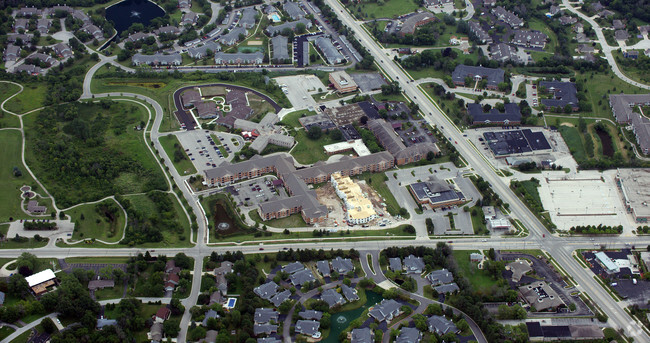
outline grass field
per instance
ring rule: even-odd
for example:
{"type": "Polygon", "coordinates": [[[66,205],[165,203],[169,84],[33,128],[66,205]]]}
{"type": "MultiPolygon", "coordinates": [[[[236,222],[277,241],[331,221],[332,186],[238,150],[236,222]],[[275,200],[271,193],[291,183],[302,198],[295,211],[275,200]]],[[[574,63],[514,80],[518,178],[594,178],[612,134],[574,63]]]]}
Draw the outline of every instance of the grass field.
{"type": "MultiPolygon", "coordinates": [[[[4,102],[8,98],[19,91],[20,89],[19,87],[10,83],[6,83],[2,82],[4,83],[0,83],[1,87],[0,88],[0,103],[4,102]]],[[[20,127],[20,122],[18,117],[7,113],[2,113],[2,115],[0,118],[0,128],[14,127],[16,128],[20,127]]]]}
{"type": "MultiPolygon", "coordinates": [[[[3,148],[0,151],[0,162],[4,166],[0,168],[0,197],[0,217],[2,221],[8,221],[10,217],[17,218],[25,218],[30,217],[21,210],[21,193],[20,188],[24,185],[34,186],[35,182],[26,169],[21,160],[21,147],[22,143],[21,132],[14,130],[2,130],[0,133],[0,140],[3,144],[3,148]],[[13,171],[13,167],[17,167],[22,172],[22,176],[18,177],[14,176],[13,171]]],[[[40,188],[36,188],[36,192],[41,192],[40,188]]]]}
{"type": "MultiPolygon", "coordinates": [[[[86,204],[74,208],[66,212],[71,218],[76,225],[72,238],[78,240],[88,238],[94,238],[109,242],[116,242],[122,239],[123,232],[126,218],[124,212],[120,209],[117,216],[113,222],[109,222],[108,218],[96,211],[97,204],[86,204]]],[[[106,199],[103,203],[118,205],[113,199],[106,199]]]]}
{"type": "Polygon", "coordinates": [[[96,290],[94,294],[97,301],[111,299],[115,299],[122,298],[124,294],[124,288],[122,283],[120,282],[121,283],[117,283],[115,287],[111,288],[107,288],[101,289],[96,290]]]}
{"type": "Polygon", "coordinates": [[[558,129],[562,137],[569,148],[571,152],[575,159],[579,160],[583,160],[587,158],[582,136],[576,127],[570,127],[565,125],[561,125],[558,129]]]}
{"type": "Polygon", "coordinates": [[[311,164],[319,161],[323,161],[327,160],[329,156],[325,153],[323,147],[326,145],[338,142],[329,137],[328,135],[324,134],[317,140],[313,140],[307,137],[307,133],[303,130],[299,130],[295,137],[297,143],[291,151],[291,155],[301,164],[311,164]]]}
{"type": "Polygon", "coordinates": [[[0,340],[3,340],[14,332],[15,332],[15,329],[8,327],[5,326],[0,328],[0,340]]]}
{"type": "Polygon", "coordinates": [[[284,218],[268,220],[263,222],[257,210],[252,210],[248,213],[252,220],[260,223],[260,225],[266,225],[271,227],[284,228],[291,228],[306,227],[308,226],[305,222],[301,215],[297,213],[284,218]]]}
{"type": "MultiPolygon", "coordinates": [[[[416,70],[414,69],[409,69],[407,70],[413,79],[432,78],[441,78],[450,74],[442,70],[436,70],[432,67],[427,67],[416,70]]],[[[479,49],[475,49],[475,51],[465,56],[462,51],[458,49],[454,49],[458,55],[454,61],[460,64],[464,63],[467,64],[467,62],[471,61],[473,66],[477,62],[479,57],[478,53],[479,49]]]]}
{"type": "Polygon", "coordinates": [[[365,2],[358,4],[350,1],[346,7],[349,11],[359,19],[390,18],[394,18],[398,16],[416,11],[420,6],[420,2],[409,0],[387,0],[381,5],[375,2],[365,2]]]}
{"type": "Polygon", "coordinates": [[[20,114],[43,106],[47,92],[47,85],[43,82],[36,82],[34,83],[23,84],[24,90],[5,104],[6,109],[15,113],[20,114]]]}
{"type": "MultiPolygon", "coordinates": [[[[188,219],[185,215],[180,204],[176,200],[174,196],[173,201],[177,217],[179,222],[184,229],[182,236],[185,237],[185,240],[180,240],[179,235],[168,231],[163,231],[163,241],[156,243],[147,243],[139,246],[144,247],[156,247],[160,246],[175,247],[189,247],[191,244],[189,239],[190,235],[190,224],[188,219]]],[[[157,211],[155,205],[146,195],[134,195],[127,197],[137,209],[141,211],[147,216],[157,216],[157,211]]],[[[170,193],[169,197],[173,197],[170,193]]]]}
{"type": "Polygon", "coordinates": [[[576,79],[583,79],[586,88],[585,93],[587,101],[591,103],[593,111],[582,114],[586,117],[596,117],[614,119],[608,99],[609,94],[616,94],[622,92],[628,94],[646,94],[647,91],[624,82],[614,75],[609,68],[606,73],[594,73],[592,72],[576,75],[576,79]]]}
{"type": "Polygon", "coordinates": [[[65,258],[66,263],[70,264],[77,263],[103,263],[120,264],[127,263],[129,259],[128,257],[107,257],[101,256],[103,257],[81,257],[65,258]]]}
{"type": "Polygon", "coordinates": [[[160,136],[160,142],[168,156],[171,160],[176,169],[180,175],[195,174],[196,170],[193,164],[183,149],[177,137],[173,135],[169,135],[165,136],[160,136]],[[180,151],[185,158],[182,159],[177,162],[174,157],[176,149],[180,151]]]}
{"type": "Polygon", "coordinates": [[[301,127],[299,120],[303,115],[307,116],[314,115],[317,113],[304,109],[306,110],[301,110],[289,113],[290,114],[285,115],[281,121],[281,123],[291,127],[301,127]]]}
{"type": "Polygon", "coordinates": [[[477,268],[477,263],[470,261],[470,254],[479,251],[461,250],[454,250],[453,253],[455,259],[458,266],[458,270],[468,279],[474,290],[488,289],[493,286],[497,286],[497,281],[493,279],[489,276],[488,272],[477,268]]]}
{"type": "Polygon", "coordinates": [[[540,31],[548,36],[548,42],[546,45],[544,50],[551,53],[555,52],[558,42],[557,35],[544,23],[538,19],[533,19],[528,21],[530,29],[540,31]]]}
{"type": "Polygon", "coordinates": [[[524,188],[534,199],[537,204],[541,207],[543,207],[539,193],[537,184],[532,181],[528,180],[524,181],[521,181],[521,183],[524,188]]]}
{"type": "MultiPolygon", "coordinates": [[[[399,209],[403,206],[400,206],[386,184],[385,181],[386,176],[382,173],[365,173],[360,176],[366,181],[369,186],[373,188],[384,200],[386,204],[386,210],[393,216],[399,214],[399,209]]],[[[407,213],[407,220],[409,216],[407,213]]]]}

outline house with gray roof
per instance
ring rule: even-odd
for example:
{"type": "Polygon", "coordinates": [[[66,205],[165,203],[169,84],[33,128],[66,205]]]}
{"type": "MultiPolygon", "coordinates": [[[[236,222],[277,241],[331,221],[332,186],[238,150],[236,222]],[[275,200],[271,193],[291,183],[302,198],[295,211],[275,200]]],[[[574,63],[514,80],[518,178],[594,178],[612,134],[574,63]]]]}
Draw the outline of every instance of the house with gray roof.
{"type": "Polygon", "coordinates": [[[235,27],[227,33],[223,35],[219,38],[220,43],[228,46],[233,45],[240,41],[240,35],[247,36],[248,32],[245,28],[241,27],[235,27]]]}
{"type": "Polygon", "coordinates": [[[292,262],[282,267],[282,271],[287,273],[292,274],[305,269],[305,266],[300,262],[292,262]]]}
{"type": "Polygon", "coordinates": [[[266,337],[264,338],[259,338],[257,339],[257,343],[281,343],[282,341],[274,337],[266,337]]]}
{"type": "Polygon", "coordinates": [[[279,325],[269,324],[261,324],[255,323],[253,329],[254,335],[257,336],[263,334],[269,335],[273,333],[277,332],[278,326],[279,325]]]}
{"type": "Polygon", "coordinates": [[[238,23],[238,25],[247,29],[251,29],[255,26],[256,20],[255,18],[258,12],[254,9],[249,7],[250,8],[245,8],[242,12],[241,18],[240,19],[238,23]]]}
{"type": "Polygon", "coordinates": [[[50,19],[39,19],[37,22],[37,30],[42,34],[40,35],[44,35],[48,34],[48,32],[52,24],[52,20],[50,19]]]}
{"type": "Polygon", "coordinates": [[[127,37],[127,38],[123,40],[126,42],[130,42],[134,43],[138,41],[143,40],[150,36],[150,34],[148,34],[141,32],[135,32],[127,37]]]}
{"type": "Polygon", "coordinates": [[[272,60],[277,63],[281,63],[285,62],[291,58],[288,51],[288,38],[281,35],[279,35],[272,38],[271,41],[273,53],[272,54],[272,60]]]}
{"type": "Polygon", "coordinates": [[[459,289],[458,285],[454,282],[454,283],[440,285],[435,287],[432,287],[440,294],[444,294],[453,293],[457,291],[459,291],[459,289]]]}
{"type": "Polygon", "coordinates": [[[618,41],[626,41],[630,37],[629,33],[625,30],[616,30],[614,33],[615,39],[618,41]]]}
{"type": "Polygon", "coordinates": [[[208,320],[211,318],[218,318],[218,316],[217,312],[212,309],[206,311],[202,322],[202,326],[206,327],[208,324],[208,320]]]}
{"type": "Polygon", "coordinates": [[[162,341],[163,333],[163,325],[161,322],[155,321],[157,322],[154,322],[150,329],[148,336],[151,340],[151,342],[160,342],[162,341]]]}
{"type": "Polygon", "coordinates": [[[210,41],[199,47],[195,47],[191,48],[188,49],[188,54],[191,58],[196,59],[200,59],[207,56],[207,54],[208,50],[214,53],[221,51],[221,45],[213,41],[210,41]]]}
{"type": "Polygon", "coordinates": [[[183,8],[181,9],[190,8],[191,6],[191,0],[178,0],[178,8],[183,8]]]}
{"type": "Polygon", "coordinates": [[[34,7],[23,7],[15,12],[14,11],[14,16],[27,17],[33,17],[40,16],[42,12],[43,11],[39,9],[34,7]]]}
{"type": "Polygon", "coordinates": [[[164,65],[168,66],[172,65],[177,66],[182,63],[182,58],[180,54],[176,53],[167,55],[158,53],[154,55],[144,55],[137,53],[132,58],[132,64],[136,66],[143,65],[164,65]]]}
{"type": "Polygon", "coordinates": [[[512,42],[514,44],[522,47],[526,47],[542,49],[544,48],[548,37],[547,35],[539,31],[531,30],[516,30],[512,42]]]}
{"type": "Polygon", "coordinates": [[[333,65],[342,63],[346,60],[344,57],[334,45],[331,40],[331,39],[323,36],[319,36],[314,42],[315,45],[320,51],[328,64],[333,65]]]}
{"type": "Polygon", "coordinates": [[[469,27],[470,33],[474,35],[478,42],[482,44],[491,44],[493,41],[492,37],[484,30],[479,22],[473,21],[469,21],[469,27]]]}
{"type": "Polygon", "coordinates": [[[14,68],[14,73],[19,73],[23,72],[27,73],[31,75],[37,75],[41,73],[42,69],[39,67],[34,65],[28,64],[23,64],[14,68]]]}
{"type": "Polygon", "coordinates": [[[8,44],[4,52],[3,59],[5,61],[17,61],[20,56],[20,47],[16,46],[12,44],[8,44]]]}
{"type": "Polygon", "coordinates": [[[330,266],[328,261],[324,260],[317,262],[317,269],[319,272],[323,277],[326,277],[330,276],[330,266]]]}
{"type": "Polygon", "coordinates": [[[408,274],[412,273],[416,274],[420,274],[424,271],[425,265],[423,260],[421,257],[417,257],[413,255],[409,255],[404,259],[403,263],[405,272],[408,274]]]}
{"type": "Polygon", "coordinates": [[[402,313],[401,308],[402,305],[398,302],[392,299],[385,299],[381,301],[381,303],[377,304],[372,308],[370,310],[368,314],[380,322],[384,321],[389,322],[393,319],[398,316],[402,313]]]}
{"type": "Polygon", "coordinates": [[[374,332],[368,327],[364,328],[353,329],[350,334],[351,339],[351,343],[374,343],[374,332]]]}
{"type": "Polygon", "coordinates": [[[312,26],[312,21],[306,18],[301,18],[301,19],[272,26],[270,25],[265,29],[270,36],[274,36],[281,33],[286,29],[290,29],[292,31],[296,31],[297,24],[301,23],[304,24],[307,29],[310,29],[312,26]]]}
{"type": "Polygon", "coordinates": [[[510,61],[517,62],[521,62],[517,54],[517,48],[507,44],[503,43],[497,43],[499,44],[494,44],[490,46],[490,58],[497,61],[502,62],[510,61]]]}
{"type": "Polygon", "coordinates": [[[7,42],[11,43],[15,43],[19,40],[23,42],[23,44],[31,45],[31,41],[34,35],[30,34],[26,34],[10,33],[6,35],[7,39],[7,42]]]}
{"type": "Polygon", "coordinates": [[[419,343],[422,337],[422,335],[420,331],[416,328],[405,327],[401,329],[399,334],[396,338],[395,343],[419,343]]]}
{"type": "Polygon", "coordinates": [[[492,12],[499,20],[504,22],[512,28],[523,27],[524,21],[512,12],[507,10],[501,6],[499,6],[492,10],[492,12]]]}
{"type": "Polygon", "coordinates": [[[356,289],[351,287],[344,284],[342,284],[341,287],[341,291],[349,303],[357,300],[359,300],[359,297],[356,289]]]}
{"type": "Polygon", "coordinates": [[[240,53],[242,52],[231,53],[219,52],[215,53],[215,64],[262,64],[263,62],[264,54],[259,51],[249,53],[240,53]]]}
{"type": "Polygon", "coordinates": [[[154,34],[157,35],[163,34],[170,35],[174,35],[176,36],[181,34],[181,30],[177,27],[173,26],[164,26],[154,30],[154,34]]]}
{"type": "Polygon", "coordinates": [[[336,258],[331,261],[332,270],[336,271],[340,274],[346,274],[349,272],[354,271],[354,266],[351,260],[352,259],[347,258],[347,259],[337,256],[336,258]]]}
{"type": "Polygon", "coordinates": [[[497,90],[500,83],[504,82],[505,73],[503,69],[488,68],[480,66],[470,66],[459,64],[452,73],[452,80],[456,86],[465,86],[465,78],[469,77],[475,80],[487,79],[487,88],[493,90],[497,90]]]}
{"type": "Polygon", "coordinates": [[[306,320],[315,320],[319,321],[322,317],[323,313],[320,311],[310,310],[306,310],[298,313],[300,317],[306,320]]]}
{"type": "Polygon", "coordinates": [[[541,99],[541,104],[547,108],[557,107],[558,108],[564,108],[567,104],[572,107],[573,111],[577,111],[579,107],[577,95],[577,90],[574,83],[570,82],[550,81],[542,81],[539,83],[540,91],[544,93],[549,93],[554,96],[550,99],[541,99]]]}
{"type": "Polygon", "coordinates": [[[254,318],[254,322],[256,323],[263,324],[273,322],[277,322],[279,314],[278,312],[271,308],[257,308],[255,309],[254,318]]]}
{"type": "Polygon", "coordinates": [[[292,293],[288,290],[284,290],[284,291],[277,293],[273,296],[271,297],[270,301],[277,307],[290,298],[291,294],[292,293]]]}
{"type": "Polygon", "coordinates": [[[302,270],[292,274],[290,277],[291,283],[295,286],[299,286],[301,287],[306,284],[310,282],[314,282],[316,279],[311,270],[309,269],[304,269],[302,270]]]}
{"type": "Polygon", "coordinates": [[[113,319],[109,319],[102,318],[98,319],[97,320],[96,329],[100,330],[108,326],[113,326],[117,325],[117,320],[113,319]]]}
{"type": "Polygon", "coordinates": [[[180,24],[184,26],[187,25],[194,25],[197,23],[199,15],[198,14],[191,11],[190,11],[183,13],[180,24]]]}
{"type": "Polygon", "coordinates": [[[295,327],[295,332],[298,334],[302,334],[310,337],[316,339],[320,338],[321,334],[319,331],[320,325],[320,321],[310,320],[297,320],[295,327]]]}
{"type": "Polygon", "coordinates": [[[104,38],[103,35],[103,31],[99,28],[96,26],[92,24],[87,24],[82,27],[83,31],[92,36],[93,36],[94,39],[101,40],[104,38]]]}
{"type": "Polygon", "coordinates": [[[328,289],[324,291],[323,291],[321,295],[321,300],[325,301],[330,307],[332,307],[344,304],[346,302],[342,295],[337,292],[333,289],[328,289]]]}
{"type": "Polygon", "coordinates": [[[66,58],[70,57],[74,54],[73,53],[70,47],[65,43],[57,43],[53,48],[53,49],[57,56],[61,58],[66,58]]]}
{"type": "Polygon", "coordinates": [[[295,2],[291,1],[286,1],[283,5],[284,12],[285,11],[293,21],[304,17],[306,14],[299,4],[295,2]]]}
{"type": "Polygon", "coordinates": [[[27,57],[26,59],[32,60],[36,60],[40,62],[44,63],[49,66],[50,65],[54,63],[55,59],[53,58],[49,55],[41,53],[36,53],[27,57]]]}
{"type": "Polygon", "coordinates": [[[279,286],[273,281],[271,281],[254,288],[254,293],[262,298],[266,300],[270,300],[273,295],[275,295],[279,286]]]}
{"type": "Polygon", "coordinates": [[[1,307],[4,303],[5,299],[5,293],[1,291],[0,292],[0,305],[1,307]]]}
{"type": "Polygon", "coordinates": [[[455,333],[459,331],[453,322],[442,316],[434,315],[427,320],[427,324],[430,332],[435,333],[439,335],[443,335],[450,332],[455,333]]]}
{"type": "Polygon", "coordinates": [[[27,30],[28,24],[29,24],[29,20],[28,19],[18,18],[19,19],[15,19],[13,27],[14,31],[14,32],[18,32],[20,30],[27,30]]]}
{"type": "Polygon", "coordinates": [[[565,16],[560,17],[559,20],[560,24],[565,25],[572,25],[576,23],[577,23],[578,19],[574,17],[568,16],[565,15],[565,16]]]}
{"type": "Polygon", "coordinates": [[[432,286],[435,286],[443,284],[448,284],[453,282],[454,278],[453,279],[453,274],[446,269],[440,269],[442,270],[437,270],[433,271],[426,276],[426,279],[430,281],[432,286]]]}
{"type": "Polygon", "coordinates": [[[389,258],[389,269],[395,272],[401,272],[402,270],[402,263],[400,258],[399,257],[395,257],[393,258],[389,258]]]}
{"type": "Polygon", "coordinates": [[[436,17],[432,13],[427,11],[422,11],[424,12],[411,14],[404,20],[403,20],[401,28],[399,32],[401,36],[402,35],[410,34],[414,34],[416,29],[420,26],[425,25],[425,24],[436,20],[436,17]]]}

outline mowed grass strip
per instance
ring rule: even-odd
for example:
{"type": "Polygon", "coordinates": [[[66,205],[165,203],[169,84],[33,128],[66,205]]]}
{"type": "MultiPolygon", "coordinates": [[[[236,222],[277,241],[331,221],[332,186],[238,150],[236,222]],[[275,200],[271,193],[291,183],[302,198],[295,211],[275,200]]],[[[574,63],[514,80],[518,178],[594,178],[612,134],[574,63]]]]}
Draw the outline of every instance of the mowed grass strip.
{"type": "Polygon", "coordinates": [[[47,92],[47,85],[44,83],[31,83],[27,84],[23,84],[24,89],[21,93],[14,97],[5,104],[5,109],[15,113],[20,114],[42,107],[44,103],[47,92]]]}
{"type": "Polygon", "coordinates": [[[572,126],[562,125],[558,129],[560,132],[562,137],[566,143],[570,150],[576,160],[583,160],[587,158],[586,151],[582,140],[582,136],[578,130],[578,129],[572,126]]]}
{"type": "Polygon", "coordinates": [[[478,268],[476,262],[470,262],[470,254],[478,252],[477,250],[454,250],[453,253],[455,259],[458,266],[458,270],[468,279],[474,290],[485,290],[497,285],[497,281],[490,276],[487,271],[478,268]]]}
{"type": "MultiPolygon", "coordinates": [[[[99,213],[96,209],[98,204],[86,204],[74,208],[66,212],[75,224],[75,230],[72,236],[73,240],[77,240],[91,238],[99,239],[106,242],[118,242],[122,237],[126,219],[124,211],[120,208],[115,218],[111,223],[105,215],[99,213]]],[[[117,207],[119,205],[112,199],[108,199],[101,203],[112,204],[117,207]]]]}
{"type": "Polygon", "coordinates": [[[177,137],[173,135],[167,135],[159,138],[162,146],[168,156],[171,160],[174,166],[180,175],[185,175],[192,174],[196,173],[196,170],[188,155],[184,150],[177,137]],[[179,157],[183,156],[183,158],[179,157]]]}
{"type": "Polygon", "coordinates": [[[387,0],[381,5],[375,2],[365,2],[358,4],[350,2],[350,3],[347,7],[352,14],[361,19],[374,18],[394,18],[398,16],[416,11],[420,6],[419,2],[411,0],[387,0]]]}
{"type": "MultiPolygon", "coordinates": [[[[20,188],[24,185],[35,185],[35,181],[29,174],[21,159],[22,141],[21,133],[16,130],[2,130],[0,133],[0,141],[3,142],[3,147],[0,151],[0,163],[3,165],[0,168],[0,196],[0,218],[4,221],[9,221],[9,217],[18,218],[25,218],[30,217],[21,210],[21,193],[20,188]],[[14,175],[14,167],[17,167],[23,175],[18,177],[14,175]]],[[[43,191],[37,188],[36,192],[43,191]]]]}

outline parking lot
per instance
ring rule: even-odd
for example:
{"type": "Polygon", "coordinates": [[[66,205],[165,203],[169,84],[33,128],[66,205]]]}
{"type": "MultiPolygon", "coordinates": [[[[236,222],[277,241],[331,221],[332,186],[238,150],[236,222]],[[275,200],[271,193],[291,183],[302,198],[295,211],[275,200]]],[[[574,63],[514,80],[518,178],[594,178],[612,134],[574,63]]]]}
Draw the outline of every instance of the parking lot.
{"type": "Polygon", "coordinates": [[[312,94],[317,94],[319,90],[324,91],[328,88],[323,84],[319,78],[313,75],[299,75],[295,76],[287,76],[274,78],[278,84],[286,90],[285,93],[295,110],[309,109],[314,110],[317,106],[316,101],[312,98],[312,94]]]}
{"type": "Polygon", "coordinates": [[[228,190],[233,196],[236,202],[241,206],[254,207],[263,202],[288,197],[283,186],[274,186],[272,182],[277,180],[277,177],[270,175],[263,177],[235,184],[228,188],[228,190]]]}
{"type": "Polygon", "coordinates": [[[407,147],[419,143],[434,143],[437,141],[432,132],[422,127],[424,125],[424,121],[420,120],[416,121],[412,120],[407,122],[397,121],[391,121],[391,123],[395,123],[399,122],[402,123],[402,129],[396,131],[407,147]],[[406,127],[403,125],[409,122],[413,124],[411,127],[406,127]]]}
{"type": "Polygon", "coordinates": [[[218,146],[222,145],[227,153],[231,156],[233,152],[239,151],[243,144],[243,139],[235,135],[205,130],[194,130],[192,131],[186,131],[178,133],[176,135],[188,156],[194,165],[199,171],[216,167],[225,161],[230,160],[232,157],[226,158],[221,152],[218,146]],[[238,147],[230,140],[234,137],[239,143],[238,147]],[[218,140],[212,139],[214,135],[218,140]]]}

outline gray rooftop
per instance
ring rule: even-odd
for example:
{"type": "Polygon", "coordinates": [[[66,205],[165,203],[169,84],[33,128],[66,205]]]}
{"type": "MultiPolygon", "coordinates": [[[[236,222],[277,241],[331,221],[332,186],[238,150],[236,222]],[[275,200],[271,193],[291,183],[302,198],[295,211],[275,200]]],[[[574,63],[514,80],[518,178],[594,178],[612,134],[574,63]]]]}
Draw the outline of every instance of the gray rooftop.
{"type": "Polygon", "coordinates": [[[271,281],[256,287],[253,292],[262,298],[268,300],[275,294],[279,286],[278,286],[275,282],[271,281]]]}
{"type": "Polygon", "coordinates": [[[421,273],[424,271],[425,265],[423,260],[421,257],[417,257],[413,255],[410,255],[405,258],[403,262],[405,271],[408,273],[421,273]]]}
{"type": "Polygon", "coordinates": [[[333,44],[330,38],[327,38],[323,36],[319,36],[313,43],[320,49],[325,58],[327,63],[332,65],[340,63],[345,59],[344,57],[333,44]]]}
{"type": "Polygon", "coordinates": [[[364,328],[353,329],[351,332],[351,343],[372,343],[374,342],[373,338],[373,334],[372,330],[368,327],[364,328]]]}
{"type": "Polygon", "coordinates": [[[402,305],[398,302],[392,299],[383,299],[382,302],[374,306],[369,312],[369,314],[380,322],[385,320],[389,321],[398,316],[401,311],[400,309],[402,305]]]}
{"type": "Polygon", "coordinates": [[[193,58],[202,58],[206,56],[207,55],[207,51],[209,50],[214,53],[219,52],[221,49],[221,45],[213,41],[210,41],[199,47],[195,47],[191,48],[188,49],[188,55],[193,58]]]}
{"type": "Polygon", "coordinates": [[[446,318],[442,316],[432,315],[427,321],[428,326],[430,331],[438,334],[443,335],[450,332],[457,332],[458,330],[456,326],[451,321],[446,318]]]}
{"type": "Polygon", "coordinates": [[[267,33],[272,36],[282,33],[287,28],[293,31],[295,31],[297,24],[300,23],[304,24],[306,28],[311,28],[312,24],[310,20],[306,18],[302,18],[294,21],[288,22],[273,26],[269,25],[266,29],[267,33]]]}
{"type": "Polygon", "coordinates": [[[267,334],[267,335],[272,333],[277,332],[278,325],[268,324],[261,324],[255,323],[253,329],[255,337],[256,336],[262,334],[267,334]]]}
{"type": "Polygon", "coordinates": [[[300,262],[292,262],[282,267],[282,271],[287,273],[292,274],[305,269],[305,266],[300,262]]]}
{"type": "Polygon", "coordinates": [[[172,65],[179,65],[182,63],[182,59],[181,55],[177,53],[166,55],[158,53],[154,55],[149,55],[135,54],[132,58],[133,64],[137,65],[144,64],[153,65],[151,64],[172,65]]]}
{"type": "Polygon", "coordinates": [[[393,271],[397,272],[401,272],[402,270],[402,263],[400,258],[399,257],[395,257],[393,258],[389,258],[389,268],[393,271]]]}
{"type": "Polygon", "coordinates": [[[255,323],[268,323],[272,321],[276,322],[278,319],[279,314],[274,309],[270,308],[256,308],[255,311],[254,315],[254,319],[255,323]]]}
{"type": "Polygon", "coordinates": [[[452,293],[455,292],[459,290],[459,288],[456,283],[452,283],[448,284],[440,285],[433,288],[439,293],[442,294],[452,293]]]}
{"type": "Polygon", "coordinates": [[[320,320],[324,314],[320,311],[310,310],[306,310],[298,313],[301,318],[308,320],[320,320]]]}
{"type": "Polygon", "coordinates": [[[217,312],[212,309],[211,309],[207,311],[204,316],[204,320],[202,322],[202,326],[207,326],[209,318],[217,318],[218,316],[217,312]]]}
{"type": "Polygon", "coordinates": [[[303,334],[309,336],[314,336],[319,332],[320,322],[312,320],[299,320],[296,322],[295,329],[296,333],[303,334]]]}
{"type": "Polygon", "coordinates": [[[406,327],[402,328],[399,334],[396,339],[395,343],[417,343],[421,340],[421,335],[420,331],[416,328],[415,328],[406,327]]]}
{"type": "Polygon", "coordinates": [[[548,81],[542,81],[538,84],[540,88],[545,88],[546,92],[553,93],[554,95],[552,99],[541,99],[541,104],[547,107],[555,107],[564,108],[567,104],[577,107],[578,105],[577,91],[574,83],[570,82],[548,81]]]}
{"type": "Polygon", "coordinates": [[[329,276],[330,274],[330,266],[328,261],[324,260],[317,262],[317,269],[322,276],[325,277],[329,276]]]}
{"type": "Polygon", "coordinates": [[[222,44],[229,45],[236,43],[239,39],[240,34],[247,35],[247,31],[245,28],[241,27],[235,27],[226,34],[223,35],[219,40],[222,44]]]}
{"type": "Polygon", "coordinates": [[[314,282],[316,280],[315,277],[310,269],[304,269],[302,270],[297,272],[291,275],[290,280],[291,278],[291,283],[296,286],[302,286],[310,282],[314,282]]]}
{"type": "Polygon", "coordinates": [[[359,297],[357,293],[357,290],[351,287],[344,284],[341,285],[341,290],[346,299],[350,302],[354,301],[359,300],[359,297]]]}
{"type": "Polygon", "coordinates": [[[345,303],[344,297],[333,289],[328,289],[324,291],[323,291],[321,295],[321,300],[325,301],[330,307],[333,307],[345,303]]]}
{"type": "Polygon", "coordinates": [[[277,60],[285,60],[290,58],[288,50],[288,38],[281,35],[279,35],[272,38],[271,41],[273,52],[272,59],[277,60]]]}
{"type": "Polygon", "coordinates": [[[284,290],[284,291],[277,293],[273,296],[271,297],[270,301],[277,307],[290,298],[291,294],[292,293],[288,290],[284,290]]]}
{"type": "Polygon", "coordinates": [[[460,64],[462,65],[458,65],[452,73],[452,78],[454,82],[464,83],[466,77],[474,77],[479,76],[482,78],[487,80],[489,86],[497,87],[499,83],[504,82],[504,70],[502,69],[487,68],[479,66],[469,66],[460,64]]]}
{"type": "Polygon", "coordinates": [[[446,269],[440,269],[442,270],[437,270],[433,271],[426,276],[427,280],[429,280],[433,286],[439,285],[442,284],[447,284],[453,282],[453,274],[446,269]]]}
{"type": "Polygon", "coordinates": [[[305,16],[305,13],[298,3],[292,1],[288,1],[284,3],[283,8],[292,19],[295,20],[301,18],[305,16]]]}
{"type": "Polygon", "coordinates": [[[504,112],[500,112],[498,109],[494,108],[487,112],[483,112],[483,108],[480,104],[472,103],[467,106],[468,113],[472,118],[473,123],[483,123],[487,124],[492,123],[516,123],[521,121],[522,116],[518,104],[512,103],[504,104],[504,112]]]}
{"type": "Polygon", "coordinates": [[[507,10],[501,6],[499,6],[493,9],[493,14],[499,19],[503,21],[510,26],[514,28],[515,27],[523,26],[524,21],[512,12],[507,10]]]}
{"type": "Polygon", "coordinates": [[[247,8],[242,11],[242,15],[239,21],[238,25],[242,26],[246,28],[251,28],[255,26],[255,18],[257,14],[257,11],[252,8],[247,8]]]}
{"type": "Polygon", "coordinates": [[[336,258],[332,260],[331,264],[332,266],[332,270],[336,271],[340,274],[345,274],[349,272],[354,270],[354,266],[351,260],[352,259],[346,259],[342,258],[338,255],[336,258]]]}

